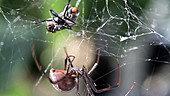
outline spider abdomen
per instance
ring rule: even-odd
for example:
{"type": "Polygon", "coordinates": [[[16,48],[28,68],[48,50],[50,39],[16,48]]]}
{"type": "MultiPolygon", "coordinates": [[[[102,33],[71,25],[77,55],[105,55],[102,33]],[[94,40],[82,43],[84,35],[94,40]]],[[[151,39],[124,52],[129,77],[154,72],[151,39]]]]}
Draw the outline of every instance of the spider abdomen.
{"type": "Polygon", "coordinates": [[[64,79],[58,83],[58,88],[62,90],[60,91],[68,91],[72,90],[75,86],[76,82],[73,78],[69,77],[64,79]]]}
{"type": "MultiPolygon", "coordinates": [[[[63,79],[55,84],[52,84],[55,89],[57,90],[64,91],[68,91],[72,90],[75,86],[76,82],[74,78],[71,77],[67,77],[63,79]]],[[[51,69],[50,72],[50,77],[53,82],[54,82],[64,77],[65,75],[65,70],[59,70],[51,69]]]]}

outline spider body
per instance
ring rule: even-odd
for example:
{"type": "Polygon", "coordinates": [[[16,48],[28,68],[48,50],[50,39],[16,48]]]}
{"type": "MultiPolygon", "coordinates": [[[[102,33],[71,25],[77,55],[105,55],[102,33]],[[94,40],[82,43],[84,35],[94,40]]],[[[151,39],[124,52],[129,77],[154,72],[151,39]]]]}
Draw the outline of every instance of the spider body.
{"type": "Polygon", "coordinates": [[[44,22],[47,22],[47,28],[46,26],[47,31],[52,33],[56,33],[56,31],[60,31],[64,29],[67,29],[72,30],[72,26],[76,25],[75,21],[77,18],[79,14],[78,9],[75,7],[69,7],[69,4],[71,0],[69,0],[67,4],[62,12],[58,14],[52,10],[50,9],[49,11],[51,18],[49,18],[45,20],[39,22],[35,22],[35,21],[32,23],[36,24],[44,22]]]}
{"type": "MultiPolygon", "coordinates": [[[[49,76],[47,75],[39,64],[35,54],[34,46],[32,44],[32,54],[36,63],[36,64],[38,68],[45,76],[50,82],[56,90],[63,91],[69,91],[76,87],[76,92],[77,96],[82,96],[79,93],[79,79],[81,78],[83,79],[89,94],[91,95],[89,96],[94,96],[93,91],[97,93],[104,92],[102,91],[107,91],[119,86],[120,82],[120,68],[118,60],[118,58],[115,60],[117,60],[118,68],[118,81],[116,85],[114,86],[110,86],[106,88],[100,89],[98,90],[94,82],[90,76],[90,75],[95,69],[98,65],[99,64],[100,50],[98,52],[98,56],[97,61],[91,69],[90,71],[87,71],[84,65],[83,66],[81,69],[74,68],[73,63],[72,65],[73,60],[74,62],[75,56],[71,55],[68,55],[66,49],[65,50],[66,55],[65,62],[64,70],[56,70],[52,68],[50,71],[49,76]]],[[[130,93],[133,88],[135,83],[134,83],[131,88],[126,95],[126,96],[130,93]]]]}

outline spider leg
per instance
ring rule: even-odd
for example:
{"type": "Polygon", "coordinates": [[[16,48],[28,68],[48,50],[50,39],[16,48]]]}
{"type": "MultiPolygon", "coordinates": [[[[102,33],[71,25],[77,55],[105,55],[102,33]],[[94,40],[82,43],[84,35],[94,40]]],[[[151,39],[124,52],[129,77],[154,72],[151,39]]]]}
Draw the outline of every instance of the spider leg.
{"type": "Polygon", "coordinates": [[[32,23],[37,24],[48,21],[53,21],[53,19],[52,18],[48,18],[48,19],[43,20],[39,22],[34,21],[34,22],[32,23]]]}
{"type": "Polygon", "coordinates": [[[62,18],[58,16],[58,14],[52,10],[50,8],[49,13],[50,13],[50,15],[52,18],[47,19],[42,21],[44,21],[36,22],[36,21],[33,22],[34,24],[42,23],[42,22],[46,22],[46,21],[54,21],[54,16],[59,18],[60,20],[63,20],[62,18]],[[55,15],[53,16],[53,15],[55,15]]]}
{"type": "Polygon", "coordinates": [[[65,18],[66,11],[67,11],[71,0],[68,0],[68,2],[66,6],[65,7],[63,13],[64,11],[64,15],[63,15],[65,18]]]}
{"type": "Polygon", "coordinates": [[[49,11],[51,17],[54,19],[53,14],[56,18],[57,17],[62,20],[64,20],[60,17],[59,16],[56,12],[51,9],[49,11]]]}
{"type": "Polygon", "coordinates": [[[134,87],[136,82],[134,82],[130,89],[125,95],[126,96],[128,96],[134,87]]]}
{"type": "Polygon", "coordinates": [[[85,91],[84,96],[86,96],[88,90],[87,89],[86,87],[85,91]]]}
{"type": "MultiPolygon", "coordinates": [[[[69,56],[68,55],[66,48],[64,47],[65,52],[66,54],[66,58],[69,62],[71,66],[72,67],[73,67],[72,62],[69,56]]],[[[72,57],[74,58],[76,57],[72,57]]],[[[71,56],[72,56],[72,55],[71,54],[71,56]]],[[[75,59],[73,59],[73,60],[74,60],[75,59]]]]}
{"type": "Polygon", "coordinates": [[[73,24],[74,26],[76,23],[74,21],[64,16],[64,19],[71,21],[73,24]]]}
{"type": "Polygon", "coordinates": [[[94,84],[91,80],[87,73],[85,74],[85,78],[87,78],[87,81],[90,86],[96,93],[100,93],[104,91],[110,90],[116,87],[118,86],[107,87],[109,88],[99,89],[100,90],[96,89],[96,88],[94,84]]]}
{"type": "MultiPolygon", "coordinates": [[[[66,70],[67,64],[67,62],[68,58],[66,56],[65,61],[65,65],[64,70],[66,70]]],[[[69,58],[72,57],[74,58],[70,61],[73,62],[75,58],[75,56],[71,55],[70,55],[69,54],[69,58]]]]}
{"type": "MultiPolygon", "coordinates": [[[[118,58],[116,58],[118,66],[118,81],[116,85],[115,86],[107,87],[109,88],[98,89],[100,90],[96,89],[96,88],[94,83],[90,77],[88,73],[85,72],[84,75],[85,78],[87,78],[87,81],[85,82],[88,82],[91,88],[97,93],[99,93],[105,91],[112,90],[114,88],[119,86],[120,82],[120,68],[118,58]]],[[[136,82],[134,82],[130,89],[126,94],[125,96],[128,96],[134,87],[136,82]]]]}
{"type": "MultiPolygon", "coordinates": [[[[76,57],[71,55],[67,57],[66,56],[65,62],[65,66],[64,70],[66,70],[66,76],[68,74],[70,66],[72,67],[74,66],[72,64],[72,63],[75,58],[76,57]],[[73,59],[69,61],[71,61],[69,65],[67,67],[67,60],[71,59],[69,58],[69,57],[73,57],[73,59]],[[71,65],[72,65],[72,66],[71,66],[71,65]]],[[[66,49],[65,50],[66,52],[66,49]]]]}
{"type": "MultiPolygon", "coordinates": [[[[89,85],[86,77],[84,76],[82,76],[83,79],[86,85],[86,88],[88,92],[90,95],[90,96],[94,96],[94,95],[89,85]]],[[[84,96],[85,96],[85,95],[84,94],[84,96]]]]}
{"type": "Polygon", "coordinates": [[[76,73],[76,81],[77,79],[76,86],[76,92],[77,96],[81,96],[79,93],[79,75],[77,71],[75,71],[76,73]]]}
{"type": "Polygon", "coordinates": [[[52,83],[52,81],[49,77],[44,71],[42,68],[42,66],[40,66],[36,56],[35,53],[35,49],[33,43],[32,46],[32,54],[34,58],[36,64],[39,70],[40,71],[44,74],[47,79],[52,83]]]}
{"type": "Polygon", "coordinates": [[[118,77],[117,88],[119,86],[120,82],[120,66],[117,56],[116,59],[118,66],[118,77]]]}
{"type": "MultiPolygon", "coordinates": [[[[87,73],[84,74],[85,78],[87,78],[88,81],[85,82],[88,82],[91,87],[96,93],[100,93],[104,91],[112,90],[113,88],[118,87],[118,85],[109,87],[107,88],[97,90],[95,86],[91,80],[90,79],[90,78],[87,73]]],[[[128,96],[134,87],[136,82],[135,81],[129,90],[125,95],[126,96],[128,96]]]]}
{"type": "MultiPolygon", "coordinates": [[[[116,85],[115,86],[107,87],[109,88],[99,89],[100,90],[96,89],[95,85],[90,77],[88,73],[85,72],[85,75],[84,73],[85,77],[86,78],[87,78],[89,84],[93,90],[97,93],[104,92],[102,91],[107,91],[119,86],[120,82],[120,68],[118,58],[116,58],[118,66],[118,81],[116,85]]],[[[98,60],[100,59],[98,58],[97,62],[100,62],[98,60]]],[[[98,54],[99,54],[99,53],[98,52],[98,54]]]]}
{"type": "Polygon", "coordinates": [[[90,70],[88,73],[90,75],[95,69],[98,65],[99,64],[100,54],[100,48],[98,51],[98,56],[97,61],[94,65],[90,70]]]}
{"type": "Polygon", "coordinates": [[[73,68],[73,64],[72,63],[75,58],[75,56],[71,55],[69,57],[66,49],[64,46],[64,48],[66,55],[65,64],[66,72],[66,76],[68,74],[70,66],[73,68]],[[69,64],[66,69],[67,61],[68,60],[69,62],[69,64]],[[71,61],[70,57],[74,57],[73,58],[71,61]]]}

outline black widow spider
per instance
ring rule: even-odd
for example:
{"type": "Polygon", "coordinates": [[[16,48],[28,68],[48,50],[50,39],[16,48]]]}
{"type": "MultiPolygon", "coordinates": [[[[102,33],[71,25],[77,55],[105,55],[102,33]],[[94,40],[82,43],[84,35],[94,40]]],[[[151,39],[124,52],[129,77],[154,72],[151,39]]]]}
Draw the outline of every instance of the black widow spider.
{"type": "MultiPolygon", "coordinates": [[[[65,47],[64,49],[66,54],[64,70],[58,70],[51,68],[50,71],[49,76],[45,73],[41,66],[40,66],[36,57],[34,46],[33,44],[32,46],[32,54],[34,58],[36,64],[38,68],[45,76],[51,83],[56,90],[63,91],[69,91],[73,89],[76,85],[76,92],[77,96],[80,96],[79,91],[79,78],[83,78],[84,81],[86,85],[86,87],[90,95],[90,96],[94,96],[92,90],[97,93],[99,93],[105,91],[112,90],[114,88],[119,86],[120,82],[120,68],[118,60],[118,58],[116,58],[118,66],[118,81],[116,85],[114,86],[110,86],[107,88],[100,89],[96,89],[95,84],[91,77],[89,76],[95,69],[98,65],[99,64],[100,50],[98,50],[98,56],[97,61],[88,73],[84,65],[83,66],[81,69],[78,69],[74,68],[72,62],[73,62],[75,58],[76,57],[72,55],[68,55],[68,54],[65,47]],[[68,64],[67,65],[67,60],[70,63],[68,64]],[[70,57],[72,58],[74,59],[70,59],[70,57]],[[70,68],[71,66],[71,70],[70,68]]],[[[131,91],[133,88],[135,84],[135,81],[134,83],[130,89],[125,96],[129,96],[128,95],[131,91]]],[[[84,96],[85,96],[86,92],[85,92],[84,96]]]]}
{"type": "Polygon", "coordinates": [[[47,31],[51,32],[52,33],[56,33],[56,31],[60,31],[64,29],[69,29],[69,30],[73,29],[71,27],[75,25],[76,25],[75,21],[77,18],[79,14],[78,9],[75,7],[69,7],[70,1],[72,0],[68,0],[68,2],[64,9],[61,13],[57,14],[57,13],[50,9],[49,11],[51,18],[49,18],[45,20],[38,22],[35,21],[32,23],[36,24],[44,22],[48,21],[47,22],[47,28],[46,26],[47,31]]]}

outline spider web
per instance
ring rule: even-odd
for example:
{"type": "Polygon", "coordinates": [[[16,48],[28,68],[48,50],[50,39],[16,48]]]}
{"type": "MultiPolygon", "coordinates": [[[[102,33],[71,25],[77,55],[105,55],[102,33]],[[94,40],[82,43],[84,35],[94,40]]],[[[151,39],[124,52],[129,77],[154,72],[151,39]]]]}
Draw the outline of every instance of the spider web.
{"type": "MultiPolygon", "coordinates": [[[[65,30],[59,31],[54,34],[48,33],[45,28],[46,24],[45,23],[39,24],[33,24],[34,21],[39,21],[50,18],[49,9],[53,9],[57,13],[62,12],[67,2],[62,0],[17,0],[13,1],[9,0],[0,1],[1,5],[0,10],[1,15],[0,34],[0,59],[1,63],[0,74],[1,80],[0,95],[7,95],[20,94],[21,96],[25,95],[42,96],[61,96],[70,95],[75,96],[76,91],[74,90],[70,92],[59,92],[54,89],[46,78],[38,71],[36,66],[32,57],[31,44],[35,44],[35,49],[38,60],[47,73],[49,72],[50,68],[63,69],[64,65],[65,54],[63,50],[66,46],[68,54],[74,55],[76,58],[73,65],[77,68],[81,68],[84,64],[89,71],[96,61],[97,55],[99,48],[101,52],[99,65],[91,76],[95,82],[96,86],[98,89],[107,87],[116,84],[118,77],[117,73],[118,69],[116,59],[118,56],[121,70],[121,82],[119,87],[111,91],[101,93],[94,95],[109,96],[113,94],[117,96],[122,96],[126,94],[134,82],[136,82],[135,87],[129,95],[132,96],[168,96],[170,93],[169,81],[170,76],[169,65],[169,61],[168,57],[170,52],[169,47],[169,10],[169,1],[167,0],[160,1],[148,0],[143,1],[141,0],[71,0],[71,6],[75,6],[79,9],[80,15],[76,21],[77,25],[73,27],[73,30],[65,30]],[[16,88],[17,86],[21,87],[16,88]]],[[[82,96],[86,89],[83,81],[80,81],[80,93],[82,96]]]]}

